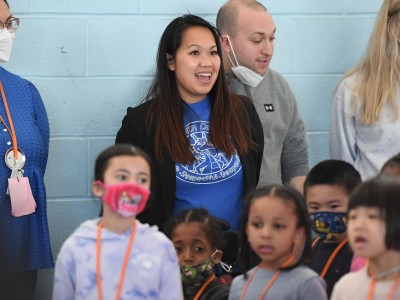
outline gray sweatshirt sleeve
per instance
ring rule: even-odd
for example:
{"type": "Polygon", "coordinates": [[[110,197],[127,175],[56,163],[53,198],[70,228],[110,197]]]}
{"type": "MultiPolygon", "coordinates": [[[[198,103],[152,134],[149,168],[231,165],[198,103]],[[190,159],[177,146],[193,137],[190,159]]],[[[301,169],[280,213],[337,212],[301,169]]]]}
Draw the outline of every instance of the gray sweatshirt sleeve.
{"type": "Polygon", "coordinates": [[[287,86],[287,101],[289,101],[291,105],[290,115],[288,117],[290,124],[283,144],[281,161],[282,175],[282,182],[288,182],[294,177],[307,175],[308,171],[308,148],[305,137],[305,126],[300,116],[294,96],[289,86],[287,86]]]}

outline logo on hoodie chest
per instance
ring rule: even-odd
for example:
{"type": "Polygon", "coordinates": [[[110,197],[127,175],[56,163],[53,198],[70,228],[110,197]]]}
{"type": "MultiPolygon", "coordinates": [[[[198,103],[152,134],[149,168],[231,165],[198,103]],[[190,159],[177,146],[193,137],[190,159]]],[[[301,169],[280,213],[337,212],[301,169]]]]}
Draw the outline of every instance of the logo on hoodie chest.
{"type": "Polygon", "coordinates": [[[273,104],[264,104],[264,109],[265,107],[266,112],[274,112],[274,109],[273,104]]]}

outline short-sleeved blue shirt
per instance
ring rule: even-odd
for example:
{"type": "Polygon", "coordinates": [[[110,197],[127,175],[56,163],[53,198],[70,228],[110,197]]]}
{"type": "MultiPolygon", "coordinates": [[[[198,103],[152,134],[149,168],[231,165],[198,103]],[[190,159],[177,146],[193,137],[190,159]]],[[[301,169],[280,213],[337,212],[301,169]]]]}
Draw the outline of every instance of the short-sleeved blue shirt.
{"type": "Polygon", "coordinates": [[[185,104],[184,123],[186,135],[196,160],[193,164],[185,165],[176,162],[176,187],[174,213],[175,216],[180,210],[201,207],[207,209],[211,215],[221,218],[229,222],[232,230],[238,229],[240,215],[242,208],[243,184],[243,174],[242,167],[238,153],[236,152],[230,157],[225,153],[214,146],[209,139],[210,135],[209,131],[210,125],[210,98],[207,97],[203,100],[193,104],[185,104]]]}

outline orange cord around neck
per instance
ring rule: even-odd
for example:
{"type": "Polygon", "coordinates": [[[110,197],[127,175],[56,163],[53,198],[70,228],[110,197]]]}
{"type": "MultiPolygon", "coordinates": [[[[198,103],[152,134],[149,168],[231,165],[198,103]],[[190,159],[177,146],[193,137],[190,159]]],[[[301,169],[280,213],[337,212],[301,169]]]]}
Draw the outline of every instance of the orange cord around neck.
{"type": "Polygon", "coordinates": [[[196,294],[194,298],[192,299],[194,300],[198,300],[208,285],[216,278],[215,274],[212,274],[202,286],[196,294]]]}
{"type": "MultiPolygon", "coordinates": [[[[393,300],[394,294],[397,288],[400,283],[400,273],[396,278],[386,299],[389,300],[393,300]]],[[[368,300],[373,300],[374,296],[374,292],[377,281],[377,279],[373,277],[373,274],[372,277],[371,283],[369,289],[368,296],[368,300]]]]}
{"type": "MultiPolygon", "coordinates": [[[[326,274],[338,253],[348,241],[348,239],[346,236],[335,249],[330,256],[325,265],[320,275],[321,278],[325,278],[326,274]]],[[[320,237],[317,237],[312,244],[312,248],[313,247],[317,244],[320,239],[320,237]]]]}
{"type": "MultiPolygon", "coordinates": [[[[103,299],[102,293],[101,274],[100,262],[101,260],[101,240],[102,222],[100,221],[98,225],[97,235],[96,248],[96,275],[98,290],[99,300],[103,299]]],[[[125,257],[122,268],[119,281],[117,293],[116,300],[119,300],[122,292],[122,288],[127,267],[131,251],[132,246],[133,244],[136,231],[136,220],[132,226],[132,230],[125,257]]]]}
{"type": "MultiPolygon", "coordinates": [[[[259,299],[262,300],[263,300],[268,291],[276,279],[277,279],[281,272],[281,270],[278,270],[269,281],[265,287],[259,299]]],[[[243,289],[240,300],[244,300],[245,295],[248,287],[249,285],[256,273],[260,268],[260,265],[262,264],[259,264],[254,271],[250,276],[247,281],[243,289]]],[[[282,268],[289,266],[295,260],[293,256],[291,256],[283,263],[282,268]]]]}
{"type": "Polygon", "coordinates": [[[15,130],[13,124],[7,101],[1,81],[0,82],[0,90],[5,108],[6,110],[7,116],[11,130],[10,134],[13,142],[13,152],[15,161],[18,161],[18,147],[15,130]]]}

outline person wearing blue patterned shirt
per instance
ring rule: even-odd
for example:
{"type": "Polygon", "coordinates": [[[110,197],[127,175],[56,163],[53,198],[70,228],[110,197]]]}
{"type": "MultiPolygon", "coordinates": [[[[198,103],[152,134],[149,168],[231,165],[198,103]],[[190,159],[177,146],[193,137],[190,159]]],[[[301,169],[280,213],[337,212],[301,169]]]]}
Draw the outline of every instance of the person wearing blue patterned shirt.
{"type": "Polygon", "coordinates": [[[237,230],[240,213],[243,205],[243,196],[257,185],[260,171],[263,148],[263,133],[261,123],[250,99],[229,93],[226,83],[218,34],[214,26],[196,15],[187,15],[174,19],[165,30],[161,38],[158,54],[156,74],[153,85],[143,103],[135,108],[129,108],[116,138],[116,143],[129,143],[143,148],[153,158],[155,179],[152,188],[152,197],[146,210],[139,217],[140,221],[161,226],[180,210],[201,207],[207,209],[212,215],[228,222],[232,230],[237,230]]]}
{"type": "MultiPolygon", "coordinates": [[[[6,157],[0,164],[0,294],[3,299],[33,299],[35,290],[38,269],[52,268],[54,264],[50,245],[48,225],[46,211],[46,193],[43,179],[48,157],[49,139],[49,125],[45,108],[38,91],[32,83],[0,67],[1,96],[0,105],[0,153],[6,157]],[[26,192],[27,198],[21,197],[20,191],[26,192]],[[27,200],[28,208],[21,205],[27,200]]],[[[19,19],[11,16],[7,1],[1,0],[0,5],[0,62],[7,62],[10,56],[15,32],[19,24],[19,19]]]]}

